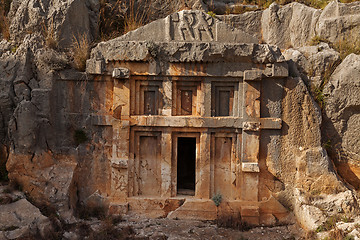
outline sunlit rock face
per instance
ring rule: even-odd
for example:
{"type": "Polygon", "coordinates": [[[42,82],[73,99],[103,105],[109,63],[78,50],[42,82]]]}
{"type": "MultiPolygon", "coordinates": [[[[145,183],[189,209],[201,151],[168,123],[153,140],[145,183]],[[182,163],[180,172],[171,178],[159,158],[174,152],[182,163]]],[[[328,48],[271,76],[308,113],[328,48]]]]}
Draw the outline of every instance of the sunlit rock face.
{"type": "MultiPolygon", "coordinates": [[[[0,42],[1,87],[1,139],[9,147],[4,149],[10,179],[19,183],[34,200],[55,206],[62,217],[70,222],[80,208],[103,207],[110,213],[135,213],[153,217],[185,218],[210,220],[222,216],[235,216],[250,224],[272,225],[295,222],[295,218],[307,229],[314,229],[325,221],[320,209],[341,207],[347,214],[355,214],[358,208],[357,201],[336,174],[327,153],[322,147],[320,126],[322,122],[321,111],[309,93],[306,78],[307,66],[316,63],[324,65],[337,61],[338,54],[321,45],[327,52],[312,48],[293,49],[285,58],[279,50],[289,43],[298,48],[313,36],[314,23],[304,22],[304,30],[295,24],[297,15],[284,14],[299,8],[313,22],[325,12],[308,8],[300,4],[291,4],[281,8],[273,4],[269,10],[241,15],[253,19],[261,19],[261,24],[237,29],[220,20],[202,12],[186,10],[177,12],[115,39],[97,44],[92,50],[85,73],[76,71],[70,66],[71,56],[47,48],[43,37],[39,34],[27,35],[18,49],[13,49],[6,41],[0,42]],[[279,17],[286,19],[285,23],[307,32],[300,38],[293,32],[287,33],[288,26],[283,27],[279,17]],[[312,196],[317,194],[332,195],[331,199],[317,200],[316,205],[312,196]],[[291,56],[296,50],[302,53],[297,62],[291,56]],[[350,204],[343,206],[333,198],[345,199],[350,204]],[[266,42],[278,45],[259,44],[262,35],[266,42]],[[253,32],[257,29],[264,29],[263,35],[253,32]]],[[[354,133],[346,131],[349,140],[343,148],[350,149],[355,141],[354,133]]],[[[91,20],[85,13],[79,15],[83,21],[78,27],[90,26],[91,20]]],[[[356,115],[348,118],[349,125],[356,127],[356,115]]],[[[316,77],[323,76],[325,66],[316,69],[316,77]]],[[[13,12],[22,10],[21,4],[13,5],[13,12]]],[[[335,73],[331,82],[337,81],[343,74],[335,73]]],[[[91,6],[81,1],[72,1],[84,7],[91,6]]]]}

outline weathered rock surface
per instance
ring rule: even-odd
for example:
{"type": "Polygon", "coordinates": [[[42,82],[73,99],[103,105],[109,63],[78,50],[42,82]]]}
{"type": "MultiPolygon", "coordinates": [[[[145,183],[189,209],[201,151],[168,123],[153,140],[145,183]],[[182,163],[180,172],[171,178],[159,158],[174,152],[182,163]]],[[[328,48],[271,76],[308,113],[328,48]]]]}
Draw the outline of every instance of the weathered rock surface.
{"type": "Polygon", "coordinates": [[[345,59],[336,69],[330,78],[329,82],[325,85],[324,92],[326,103],[324,111],[325,114],[324,119],[323,130],[322,130],[324,141],[328,143],[331,156],[335,163],[341,176],[358,189],[360,186],[360,137],[359,128],[360,130],[360,55],[350,54],[345,59]]]}
{"type": "Polygon", "coordinates": [[[357,37],[360,33],[360,2],[355,2],[348,4],[341,3],[337,1],[333,1],[323,10],[315,9],[296,2],[291,3],[284,6],[280,6],[274,3],[268,8],[262,11],[249,12],[239,15],[233,15],[219,16],[219,18],[235,27],[243,30],[247,33],[255,37],[261,42],[276,45],[282,48],[300,47],[308,45],[313,37],[317,36],[330,42],[336,44],[340,41],[350,40],[350,42],[357,41],[357,37]]]}
{"type": "Polygon", "coordinates": [[[30,0],[24,1],[18,0],[14,0],[11,5],[11,9],[9,13],[9,19],[11,19],[10,28],[10,37],[18,43],[21,42],[25,35],[30,32],[43,33],[44,37],[54,38],[58,42],[60,47],[67,47],[71,45],[74,37],[78,37],[81,35],[85,35],[89,40],[93,40],[97,37],[98,31],[98,25],[99,3],[97,0],[91,0],[45,1],[30,0]]]}
{"type": "MultiPolygon", "coordinates": [[[[107,81],[107,75],[100,81],[92,81],[88,75],[70,69],[66,55],[45,47],[43,36],[37,34],[25,35],[28,31],[40,32],[45,24],[49,32],[52,27],[62,46],[70,45],[72,36],[86,32],[91,39],[96,38],[96,26],[98,6],[97,1],[68,1],[60,2],[30,1],[14,1],[10,12],[12,39],[22,43],[17,49],[5,41],[0,42],[0,133],[1,141],[11,145],[7,166],[11,180],[19,182],[27,193],[36,198],[57,207],[60,215],[70,221],[75,206],[88,203],[106,205],[111,192],[110,179],[113,173],[109,161],[112,157],[114,131],[110,126],[112,105],[106,98],[112,95],[114,81],[107,81]],[[82,143],[73,138],[77,131],[89,138],[82,143]],[[107,120],[101,121],[93,117],[97,113],[107,120]]],[[[315,85],[319,84],[327,69],[338,60],[338,55],[325,44],[309,47],[303,47],[315,35],[326,38],[333,43],[342,39],[347,34],[358,36],[359,3],[345,4],[334,2],[323,10],[316,10],[295,2],[280,8],[275,3],[268,10],[252,12],[236,16],[225,16],[219,18],[240,28],[236,29],[199,11],[193,12],[185,11],[171,15],[167,20],[159,20],[121,37],[98,45],[93,49],[87,72],[102,75],[104,64],[118,60],[147,61],[152,64],[148,73],[155,75],[168,66],[161,65],[161,60],[175,63],[202,62],[217,64],[220,57],[224,62],[235,59],[262,64],[284,62],[278,47],[265,44],[254,44],[260,41],[277,45],[281,48],[296,47],[287,51],[285,57],[294,61],[303,79],[307,75],[315,85]],[[175,22],[187,21],[190,14],[204,21],[198,26],[193,26],[199,35],[192,35],[191,30],[184,26],[186,34],[177,31],[165,36],[166,21],[170,19],[175,22]],[[216,36],[209,33],[209,29],[216,31],[216,36]]],[[[310,229],[321,224],[325,218],[318,210],[324,207],[330,211],[340,208],[351,215],[357,212],[358,207],[356,198],[338,178],[326,153],[322,147],[320,127],[322,121],[320,111],[312,99],[303,80],[295,77],[275,81],[271,86],[264,82],[263,88],[275,91],[264,91],[268,111],[262,114],[283,119],[283,127],[276,134],[263,130],[261,136],[267,140],[264,146],[268,147],[266,159],[260,165],[263,176],[260,180],[265,187],[259,195],[264,204],[274,197],[286,207],[295,206],[294,211],[304,226],[310,229]],[[297,202],[295,198],[302,198],[307,194],[338,194],[321,202],[317,200],[297,202]],[[283,92],[283,100],[275,99],[273,94],[283,92]]],[[[324,132],[342,158],[337,165],[343,177],[356,187],[360,187],[359,155],[359,116],[359,57],[351,54],[335,71],[323,92],[329,96],[325,111],[324,132]]],[[[225,76],[240,76],[232,69],[220,69],[215,67],[208,71],[212,77],[226,72],[225,76]]],[[[279,220],[270,214],[268,220],[272,224],[279,220]]],[[[205,8],[198,2],[199,8],[205,8]]]]}
{"type": "Polygon", "coordinates": [[[308,86],[318,87],[323,83],[324,77],[328,78],[336,64],[340,61],[340,57],[338,52],[329,47],[329,45],[325,43],[321,43],[315,46],[306,46],[298,48],[293,48],[285,50],[283,54],[286,60],[290,60],[294,62],[296,67],[295,71],[299,71],[297,74],[302,77],[302,78],[308,86]]]}
{"type": "Polygon", "coordinates": [[[19,239],[38,234],[39,233],[41,237],[46,238],[47,234],[52,230],[52,226],[50,221],[46,216],[42,215],[38,208],[34,206],[25,199],[21,199],[13,203],[5,205],[0,205],[0,239],[19,239]]]}

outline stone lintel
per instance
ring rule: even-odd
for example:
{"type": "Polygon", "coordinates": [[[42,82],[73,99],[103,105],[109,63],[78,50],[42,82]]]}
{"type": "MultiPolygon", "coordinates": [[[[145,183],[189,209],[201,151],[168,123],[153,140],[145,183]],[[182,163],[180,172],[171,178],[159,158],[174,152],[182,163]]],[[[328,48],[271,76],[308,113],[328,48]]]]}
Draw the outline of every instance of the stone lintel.
{"type": "Polygon", "coordinates": [[[118,79],[128,79],[130,77],[130,73],[129,69],[125,68],[114,68],[112,72],[112,77],[118,79]]]}
{"type": "MultiPolygon", "coordinates": [[[[212,128],[237,128],[242,129],[246,121],[242,118],[234,117],[201,117],[179,116],[131,116],[130,119],[131,125],[141,126],[148,127],[192,127],[205,128],[203,127],[212,128]]],[[[254,125],[257,128],[251,131],[257,131],[261,129],[281,129],[281,124],[282,120],[278,118],[263,118],[256,122],[250,121],[250,127],[254,125]]]]}
{"type": "Polygon", "coordinates": [[[246,70],[245,72],[244,70],[244,75],[243,77],[245,81],[259,81],[261,80],[263,75],[263,71],[261,70],[246,70]]]}
{"type": "Polygon", "coordinates": [[[105,64],[103,60],[89,59],[86,62],[86,72],[90,74],[103,74],[105,68],[105,64]]]}
{"type": "Polygon", "coordinates": [[[242,165],[242,171],[245,172],[256,172],[256,173],[260,172],[259,166],[257,162],[243,162],[242,165]]]}

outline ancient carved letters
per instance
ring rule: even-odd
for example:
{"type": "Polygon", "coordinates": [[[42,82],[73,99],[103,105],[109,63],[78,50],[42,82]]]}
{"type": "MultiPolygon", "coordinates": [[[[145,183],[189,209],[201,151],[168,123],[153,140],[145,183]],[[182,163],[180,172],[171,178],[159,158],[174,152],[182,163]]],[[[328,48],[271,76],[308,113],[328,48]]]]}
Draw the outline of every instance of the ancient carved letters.
{"type": "Polygon", "coordinates": [[[185,11],[181,11],[183,12],[179,12],[177,17],[173,18],[173,22],[179,22],[177,28],[180,36],[179,40],[188,41],[213,41],[214,37],[213,30],[214,20],[211,16],[201,13],[197,13],[185,11]]]}

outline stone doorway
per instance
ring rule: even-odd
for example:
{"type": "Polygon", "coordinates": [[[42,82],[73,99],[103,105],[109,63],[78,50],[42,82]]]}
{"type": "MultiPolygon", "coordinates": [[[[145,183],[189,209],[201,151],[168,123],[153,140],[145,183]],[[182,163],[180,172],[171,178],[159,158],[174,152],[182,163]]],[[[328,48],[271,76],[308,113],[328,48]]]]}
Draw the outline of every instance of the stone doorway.
{"type": "Polygon", "coordinates": [[[177,142],[177,153],[178,151],[177,158],[177,195],[186,195],[195,196],[195,180],[196,158],[196,138],[192,137],[178,137],[177,142]]]}

